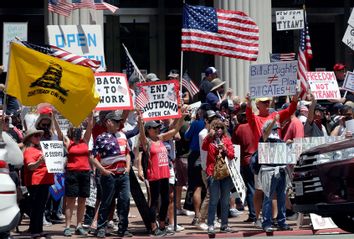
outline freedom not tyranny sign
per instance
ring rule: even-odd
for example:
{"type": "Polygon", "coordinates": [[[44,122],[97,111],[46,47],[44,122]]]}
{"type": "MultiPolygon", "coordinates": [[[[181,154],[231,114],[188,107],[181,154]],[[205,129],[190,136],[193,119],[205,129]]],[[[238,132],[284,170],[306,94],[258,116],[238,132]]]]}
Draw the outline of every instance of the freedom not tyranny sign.
{"type": "Polygon", "coordinates": [[[142,83],[138,83],[137,85],[139,92],[136,97],[136,105],[143,111],[142,116],[145,121],[154,120],[173,118],[178,118],[181,116],[181,112],[179,108],[180,101],[179,92],[179,82],[176,80],[170,80],[168,81],[163,81],[142,83]]]}
{"type": "Polygon", "coordinates": [[[336,78],[334,72],[328,72],[322,71],[324,72],[306,72],[306,78],[309,83],[311,91],[311,92],[317,100],[320,99],[338,99],[341,97],[338,86],[336,78]]]}

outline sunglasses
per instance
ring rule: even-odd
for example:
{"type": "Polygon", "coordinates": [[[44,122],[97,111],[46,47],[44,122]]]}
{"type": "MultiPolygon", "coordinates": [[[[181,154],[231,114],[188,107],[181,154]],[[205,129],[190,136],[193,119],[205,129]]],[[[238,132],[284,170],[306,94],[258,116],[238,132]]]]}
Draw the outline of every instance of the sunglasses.
{"type": "Polygon", "coordinates": [[[219,129],[223,129],[225,128],[221,126],[217,126],[214,128],[218,130],[219,129]]]}
{"type": "Polygon", "coordinates": [[[118,120],[112,119],[112,121],[118,124],[118,123],[122,121],[120,120],[118,120]]]}
{"type": "Polygon", "coordinates": [[[155,126],[157,127],[148,127],[148,129],[160,129],[160,126],[155,126]]]}

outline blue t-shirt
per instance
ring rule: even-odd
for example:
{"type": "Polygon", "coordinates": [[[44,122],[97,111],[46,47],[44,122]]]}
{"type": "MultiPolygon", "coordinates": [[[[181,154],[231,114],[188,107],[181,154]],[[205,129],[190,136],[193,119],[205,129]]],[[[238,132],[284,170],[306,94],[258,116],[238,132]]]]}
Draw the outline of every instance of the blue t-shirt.
{"type": "Polygon", "coordinates": [[[204,129],[205,125],[205,123],[203,119],[199,119],[192,122],[189,129],[186,131],[185,135],[184,135],[187,140],[191,140],[190,143],[190,147],[191,151],[200,151],[199,144],[199,132],[204,129]]]}
{"type": "Polygon", "coordinates": [[[206,103],[208,103],[211,107],[211,109],[215,111],[218,110],[216,106],[219,101],[219,99],[217,95],[213,92],[209,92],[206,97],[206,103]]]}

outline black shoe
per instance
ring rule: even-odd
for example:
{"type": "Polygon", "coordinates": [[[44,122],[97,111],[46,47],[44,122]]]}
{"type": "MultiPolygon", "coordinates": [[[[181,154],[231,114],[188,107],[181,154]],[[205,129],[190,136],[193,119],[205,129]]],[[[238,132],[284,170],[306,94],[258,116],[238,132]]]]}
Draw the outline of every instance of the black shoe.
{"type": "Polygon", "coordinates": [[[228,226],[224,226],[220,228],[220,232],[223,233],[230,233],[234,231],[228,226]]]}
{"type": "Polygon", "coordinates": [[[105,238],[106,237],[106,233],[104,228],[102,228],[98,230],[97,231],[96,237],[101,238],[105,238]]]}
{"type": "Polygon", "coordinates": [[[282,226],[277,228],[278,231],[290,231],[293,229],[287,224],[286,224],[282,226]]]}
{"type": "Polygon", "coordinates": [[[242,222],[247,222],[251,223],[257,221],[253,218],[249,218],[251,217],[248,218],[242,222]]]}
{"type": "Polygon", "coordinates": [[[158,228],[156,229],[152,232],[153,237],[154,236],[157,237],[161,237],[166,236],[166,230],[164,230],[166,229],[162,230],[158,228]]]}
{"type": "Polygon", "coordinates": [[[117,237],[133,237],[133,234],[127,230],[123,231],[125,232],[122,231],[118,231],[117,235],[119,236],[117,237]]]}

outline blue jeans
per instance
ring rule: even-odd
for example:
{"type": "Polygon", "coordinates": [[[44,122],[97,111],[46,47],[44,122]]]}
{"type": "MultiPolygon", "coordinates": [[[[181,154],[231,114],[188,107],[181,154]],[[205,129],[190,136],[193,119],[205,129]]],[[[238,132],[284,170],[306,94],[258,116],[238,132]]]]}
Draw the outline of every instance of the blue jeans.
{"type": "Polygon", "coordinates": [[[249,212],[249,218],[255,220],[256,218],[254,204],[253,200],[255,189],[254,175],[250,168],[249,164],[248,166],[241,166],[241,174],[245,184],[247,190],[246,193],[246,199],[245,197],[248,206],[249,212]]]}
{"type": "Polygon", "coordinates": [[[117,211],[119,219],[118,230],[121,232],[126,232],[128,225],[128,217],[130,206],[130,187],[129,174],[125,173],[126,174],[103,176],[102,174],[101,177],[102,197],[101,202],[99,209],[98,222],[97,229],[105,228],[107,224],[109,213],[110,215],[111,204],[114,198],[118,198],[117,207],[117,211]]]}
{"type": "Polygon", "coordinates": [[[208,226],[213,226],[214,224],[215,216],[219,199],[220,199],[221,209],[221,226],[227,226],[228,224],[229,206],[230,196],[230,192],[233,186],[232,182],[231,177],[227,177],[221,180],[216,180],[212,177],[208,177],[208,188],[210,193],[210,197],[208,211],[208,226]]]}
{"type": "Polygon", "coordinates": [[[264,195],[263,207],[262,211],[263,219],[262,227],[265,228],[271,227],[272,223],[272,199],[275,192],[277,195],[277,202],[278,214],[277,218],[278,226],[283,228],[286,224],[286,207],[285,203],[286,199],[286,191],[285,193],[286,185],[286,175],[285,171],[281,171],[279,176],[277,179],[274,175],[271,180],[271,185],[269,197],[265,196],[264,195]]]}

